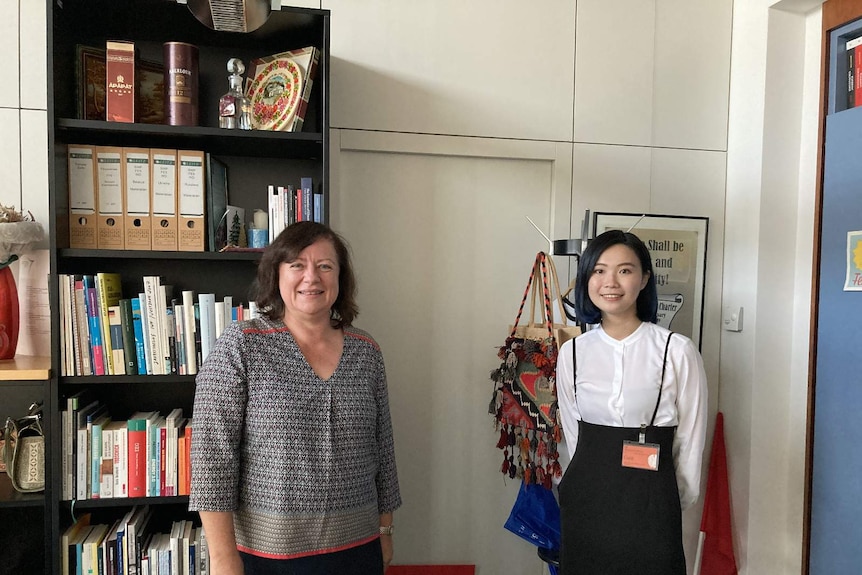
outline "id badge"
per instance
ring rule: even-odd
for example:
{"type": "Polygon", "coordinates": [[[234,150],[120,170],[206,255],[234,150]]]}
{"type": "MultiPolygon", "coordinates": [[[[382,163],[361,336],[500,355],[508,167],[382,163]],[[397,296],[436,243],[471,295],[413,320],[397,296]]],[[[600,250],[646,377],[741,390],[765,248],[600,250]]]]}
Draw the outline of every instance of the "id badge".
{"type": "Polygon", "coordinates": [[[631,468],[649,470],[654,471],[658,471],[660,445],[651,443],[642,443],[635,441],[624,441],[622,453],[622,466],[631,468]]]}

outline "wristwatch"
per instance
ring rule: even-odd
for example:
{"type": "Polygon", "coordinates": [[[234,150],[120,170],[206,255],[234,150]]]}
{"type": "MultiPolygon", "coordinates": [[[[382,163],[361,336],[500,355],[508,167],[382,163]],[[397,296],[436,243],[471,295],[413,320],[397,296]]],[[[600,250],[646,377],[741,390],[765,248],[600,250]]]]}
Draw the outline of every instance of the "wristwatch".
{"type": "Polygon", "coordinates": [[[394,530],[394,526],[393,525],[389,525],[387,526],[380,526],[379,529],[379,534],[381,535],[385,535],[390,536],[393,534],[394,530]]]}

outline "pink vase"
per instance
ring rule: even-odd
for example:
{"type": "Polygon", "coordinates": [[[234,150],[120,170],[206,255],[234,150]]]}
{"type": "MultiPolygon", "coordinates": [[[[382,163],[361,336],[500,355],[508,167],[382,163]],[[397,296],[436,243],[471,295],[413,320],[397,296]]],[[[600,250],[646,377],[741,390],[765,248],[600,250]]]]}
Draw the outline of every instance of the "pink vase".
{"type": "Polygon", "coordinates": [[[11,359],[15,357],[19,330],[19,303],[15,281],[10,268],[7,266],[0,269],[0,360],[11,359]]]}

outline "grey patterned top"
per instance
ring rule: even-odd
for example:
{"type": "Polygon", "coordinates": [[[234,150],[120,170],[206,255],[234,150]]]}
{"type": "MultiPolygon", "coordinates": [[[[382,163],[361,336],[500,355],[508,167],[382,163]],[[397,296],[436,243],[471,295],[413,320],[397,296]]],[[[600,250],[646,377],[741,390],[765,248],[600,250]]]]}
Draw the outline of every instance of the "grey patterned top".
{"type": "Polygon", "coordinates": [[[341,550],[366,543],[378,536],[379,514],[393,511],[401,505],[384,363],[378,345],[369,334],[355,328],[344,328],[344,350],[334,374],[326,381],[320,379],[306,361],[292,335],[282,323],[260,318],[228,325],[197,375],[192,426],[190,511],[233,511],[239,550],[270,558],[289,558],[341,550]]]}

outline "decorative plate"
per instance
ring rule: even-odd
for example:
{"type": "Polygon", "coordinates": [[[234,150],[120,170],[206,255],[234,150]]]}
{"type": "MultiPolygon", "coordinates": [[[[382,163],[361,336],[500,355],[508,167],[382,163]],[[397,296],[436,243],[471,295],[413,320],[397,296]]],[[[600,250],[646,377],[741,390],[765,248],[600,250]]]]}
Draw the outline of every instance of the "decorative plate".
{"type": "Polygon", "coordinates": [[[284,130],[290,130],[300,101],[303,80],[301,67],[290,58],[278,58],[262,67],[258,67],[257,72],[249,88],[248,95],[251,102],[252,125],[254,129],[275,131],[284,130]]]}

